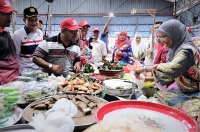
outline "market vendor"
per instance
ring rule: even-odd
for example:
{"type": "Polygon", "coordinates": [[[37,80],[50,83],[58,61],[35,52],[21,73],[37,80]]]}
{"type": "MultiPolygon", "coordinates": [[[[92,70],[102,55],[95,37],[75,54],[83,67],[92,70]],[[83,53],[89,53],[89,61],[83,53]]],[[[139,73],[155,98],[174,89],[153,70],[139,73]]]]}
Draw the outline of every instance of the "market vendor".
{"type": "Polygon", "coordinates": [[[12,40],[9,32],[6,27],[9,27],[12,20],[13,11],[14,12],[16,12],[12,7],[10,2],[7,0],[6,2],[2,0],[0,2],[0,41],[0,85],[2,85],[10,82],[15,80],[16,79],[15,77],[19,76],[19,63],[17,58],[16,49],[13,40],[12,40]]]}
{"type": "Polygon", "coordinates": [[[61,31],[58,35],[51,38],[52,42],[44,42],[39,45],[36,49],[33,55],[33,62],[44,69],[42,70],[50,74],[53,73],[58,76],[58,75],[62,75],[65,77],[67,76],[69,72],[73,70],[78,71],[80,70],[80,47],[75,43],[77,34],[78,26],[74,18],[69,18],[63,20],[60,25],[61,31]]]}
{"type": "Polygon", "coordinates": [[[175,79],[178,89],[163,90],[157,91],[156,95],[161,103],[171,106],[185,112],[194,118],[198,116],[200,105],[200,94],[199,90],[200,78],[199,73],[200,75],[199,67],[200,69],[200,51],[194,44],[191,39],[187,30],[186,26],[179,21],[174,19],[165,22],[157,29],[158,33],[162,36],[162,40],[169,49],[167,56],[166,63],[156,64],[152,66],[140,67],[134,69],[136,77],[142,72],[147,71],[152,71],[156,82],[159,82],[160,85],[166,85],[168,87],[175,79]]]}

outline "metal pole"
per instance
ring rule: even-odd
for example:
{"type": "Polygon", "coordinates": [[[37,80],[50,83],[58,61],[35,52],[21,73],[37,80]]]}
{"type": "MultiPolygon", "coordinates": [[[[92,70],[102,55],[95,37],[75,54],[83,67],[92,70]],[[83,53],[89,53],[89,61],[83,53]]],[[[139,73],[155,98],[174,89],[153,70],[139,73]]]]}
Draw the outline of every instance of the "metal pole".
{"type": "Polygon", "coordinates": [[[50,11],[51,13],[51,3],[50,3],[48,15],[49,15],[48,26],[48,31],[51,35],[51,28],[52,30],[51,23],[51,19],[52,19],[51,15],[50,11]]]}
{"type": "MultiPolygon", "coordinates": [[[[13,31],[12,29],[13,34],[17,29],[16,26],[17,25],[16,22],[16,14],[15,12],[12,18],[12,27],[13,31]]],[[[16,8],[16,0],[13,0],[11,1],[14,9],[16,8]]]]}
{"type": "Polygon", "coordinates": [[[45,28],[45,32],[44,36],[48,36],[46,34],[47,29],[47,25],[49,25],[49,15],[50,3],[48,3],[48,7],[47,18],[45,28]]]}
{"type": "MultiPolygon", "coordinates": [[[[154,28],[153,26],[152,29],[152,43],[151,47],[152,45],[151,49],[152,53],[151,52],[151,57],[154,58],[154,28]]],[[[154,8],[152,12],[149,12],[151,11],[147,9],[146,11],[153,17],[153,25],[154,27],[155,21],[155,14],[156,10],[154,8]]]]}
{"type": "MultiPolygon", "coordinates": [[[[155,30],[154,32],[154,26],[153,26],[152,37],[152,52],[153,50],[152,55],[153,59],[154,57],[154,41],[155,37],[154,34],[155,30]]],[[[154,13],[153,21],[153,25],[155,24],[155,15],[154,13]]]]}

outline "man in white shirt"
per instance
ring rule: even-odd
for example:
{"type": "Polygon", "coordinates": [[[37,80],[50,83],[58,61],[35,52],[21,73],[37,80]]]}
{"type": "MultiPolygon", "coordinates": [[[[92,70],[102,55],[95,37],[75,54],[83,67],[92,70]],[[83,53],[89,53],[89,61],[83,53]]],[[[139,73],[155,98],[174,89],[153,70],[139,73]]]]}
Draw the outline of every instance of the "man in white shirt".
{"type": "Polygon", "coordinates": [[[100,31],[99,28],[95,27],[92,29],[93,34],[94,38],[92,43],[91,41],[92,48],[93,46],[92,51],[92,56],[94,59],[94,61],[95,63],[103,60],[103,58],[104,60],[107,54],[106,44],[101,40],[99,39],[99,35],[100,31]]]}
{"type": "Polygon", "coordinates": [[[27,7],[29,8],[25,8],[23,12],[24,17],[23,20],[25,24],[24,28],[18,29],[20,30],[15,31],[12,37],[13,40],[16,48],[16,52],[19,60],[20,66],[20,73],[29,72],[39,70],[41,70],[42,69],[32,62],[33,54],[36,48],[43,40],[43,34],[41,30],[39,29],[38,28],[38,14],[39,16],[37,9],[34,7],[27,7]]]}

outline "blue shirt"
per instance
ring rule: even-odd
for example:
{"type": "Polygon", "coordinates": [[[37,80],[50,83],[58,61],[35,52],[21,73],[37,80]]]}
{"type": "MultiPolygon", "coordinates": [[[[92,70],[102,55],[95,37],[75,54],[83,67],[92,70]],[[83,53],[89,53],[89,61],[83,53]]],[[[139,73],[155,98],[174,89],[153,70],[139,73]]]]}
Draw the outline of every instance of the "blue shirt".
{"type": "Polygon", "coordinates": [[[108,53],[108,43],[109,45],[108,33],[104,34],[102,33],[100,37],[100,41],[101,39],[106,45],[106,49],[108,53]]]}

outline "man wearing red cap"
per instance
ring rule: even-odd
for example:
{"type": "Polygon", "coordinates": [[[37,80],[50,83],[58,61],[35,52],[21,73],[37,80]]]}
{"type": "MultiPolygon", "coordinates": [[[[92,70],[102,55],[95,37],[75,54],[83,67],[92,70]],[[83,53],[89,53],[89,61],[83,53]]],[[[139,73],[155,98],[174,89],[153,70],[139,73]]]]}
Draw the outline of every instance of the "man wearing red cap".
{"type": "Polygon", "coordinates": [[[94,58],[94,62],[98,62],[103,60],[103,58],[104,60],[107,54],[106,44],[101,40],[99,38],[100,29],[98,27],[94,27],[92,30],[94,38],[92,42],[91,41],[92,48],[93,46],[92,51],[92,57],[94,58]]]}
{"type": "Polygon", "coordinates": [[[82,33],[82,43],[80,44],[83,44],[79,47],[81,47],[81,65],[84,65],[86,62],[87,61],[93,62],[91,48],[92,50],[92,47],[88,40],[86,39],[88,31],[90,27],[89,23],[85,20],[81,20],[78,24],[80,29],[82,33]]]}
{"type": "Polygon", "coordinates": [[[75,18],[69,18],[63,20],[60,25],[61,31],[57,36],[52,37],[48,39],[48,42],[41,43],[36,49],[33,55],[34,56],[33,61],[34,63],[43,68],[43,71],[49,73],[49,74],[53,73],[57,76],[62,75],[65,77],[67,76],[69,72],[73,70],[78,71],[80,70],[80,47],[75,43],[76,41],[77,31],[79,27],[74,19],[75,18]]]}
{"type": "Polygon", "coordinates": [[[13,12],[16,12],[12,7],[10,2],[7,0],[0,0],[0,38],[0,85],[2,85],[10,82],[15,80],[16,78],[14,77],[19,76],[19,63],[17,59],[16,51],[14,43],[12,39],[11,38],[10,34],[6,28],[7,27],[9,27],[11,22],[13,12]]]}
{"type": "Polygon", "coordinates": [[[38,29],[38,17],[39,15],[37,9],[34,7],[27,7],[29,8],[25,8],[23,12],[24,17],[23,20],[25,24],[24,28],[18,29],[20,30],[15,31],[12,37],[15,45],[20,65],[20,73],[36,71],[36,70],[40,71],[42,69],[32,62],[33,55],[32,55],[36,48],[43,40],[43,35],[42,31],[38,29]]]}

